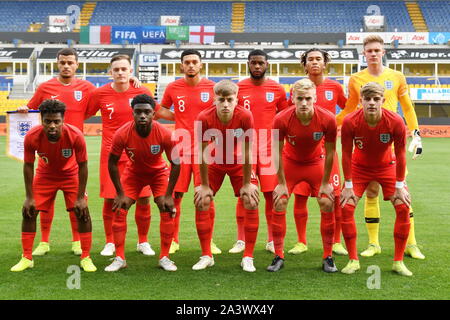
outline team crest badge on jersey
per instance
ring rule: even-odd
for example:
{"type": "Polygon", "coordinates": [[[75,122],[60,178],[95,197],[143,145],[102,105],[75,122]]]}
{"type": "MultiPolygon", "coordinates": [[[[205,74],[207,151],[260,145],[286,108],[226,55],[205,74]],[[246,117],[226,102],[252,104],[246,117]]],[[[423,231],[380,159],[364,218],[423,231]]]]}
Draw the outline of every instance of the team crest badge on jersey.
{"type": "Polygon", "coordinates": [[[72,149],[62,149],[61,152],[63,157],[66,158],[70,158],[72,155],[72,149]]]}
{"type": "Polygon", "coordinates": [[[205,103],[209,101],[210,97],[210,96],[209,92],[201,92],[200,95],[201,101],[205,103]]]}
{"type": "Polygon", "coordinates": [[[160,145],[151,145],[150,148],[151,153],[154,154],[158,154],[160,151],[160,145]]]}
{"type": "Polygon", "coordinates": [[[82,99],[82,91],[74,91],[74,97],[77,101],[81,101],[82,99]]]}
{"type": "Polygon", "coordinates": [[[30,121],[19,121],[17,125],[18,132],[21,137],[24,137],[31,128],[32,124],[32,122],[30,121]]]}
{"type": "Polygon", "coordinates": [[[323,136],[323,132],[313,132],[313,138],[315,141],[319,141],[323,136]]]}
{"type": "Polygon", "coordinates": [[[382,134],[380,134],[380,141],[383,143],[388,143],[390,140],[390,134],[386,133],[382,134]]]}
{"type": "Polygon", "coordinates": [[[234,129],[234,136],[238,138],[242,136],[244,132],[242,128],[237,128],[239,129],[234,129]]]}
{"type": "Polygon", "coordinates": [[[295,146],[295,140],[296,136],[295,135],[293,136],[287,135],[287,139],[290,144],[294,146],[295,146]]]}
{"type": "Polygon", "coordinates": [[[387,80],[383,83],[385,83],[385,87],[388,91],[389,90],[393,89],[393,82],[389,80],[387,80]]]}
{"type": "Polygon", "coordinates": [[[267,102],[271,103],[272,102],[274,101],[275,95],[273,92],[266,92],[266,98],[267,102]]]}
{"type": "Polygon", "coordinates": [[[333,91],[326,90],[325,93],[325,98],[329,101],[333,100],[333,91]]]}

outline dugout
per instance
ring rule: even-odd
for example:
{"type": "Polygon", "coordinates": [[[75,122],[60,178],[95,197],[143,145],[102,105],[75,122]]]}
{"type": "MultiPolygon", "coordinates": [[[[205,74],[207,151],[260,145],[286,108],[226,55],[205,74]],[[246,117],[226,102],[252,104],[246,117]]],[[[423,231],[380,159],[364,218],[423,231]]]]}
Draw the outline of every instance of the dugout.
{"type": "MultiPolygon", "coordinates": [[[[202,75],[216,82],[226,78],[235,81],[239,81],[249,77],[249,72],[247,67],[248,55],[254,48],[240,48],[236,49],[228,48],[192,48],[201,52],[203,65],[202,75]]],[[[308,49],[288,49],[280,48],[278,49],[263,49],[268,55],[270,65],[265,75],[285,86],[285,89],[288,91],[289,86],[302,77],[306,76],[300,63],[301,54],[308,49]]],[[[345,86],[348,82],[350,75],[358,71],[359,56],[356,49],[328,49],[323,49],[331,55],[331,63],[329,63],[327,71],[330,78],[338,81],[345,86]]],[[[184,49],[179,49],[171,48],[162,50],[159,63],[159,82],[163,87],[174,80],[183,76],[180,67],[180,57],[184,49]]]]}
{"type": "MultiPolygon", "coordinates": [[[[98,87],[106,83],[111,81],[108,71],[111,58],[115,55],[120,54],[124,54],[129,55],[132,61],[132,67],[136,70],[135,48],[75,48],[78,54],[79,66],[77,70],[77,75],[78,77],[89,81],[98,87]]],[[[37,72],[34,84],[35,88],[41,83],[50,79],[58,75],[59,72],[57,67],[56,58],[56,54],[62,47],[60,48],[45,48],[41,51],[37,60],[37,72]]]]}
{"type": "Polygon", "coordinates": [[[25,91],[28,85],[32,81],[33,75],[33,64],[32,60],[35,56],[34,52],[34,48],[2,48],[0,50],[0,91],[10,91],[14,85],[23,86],[23,91],[25,91]]]}

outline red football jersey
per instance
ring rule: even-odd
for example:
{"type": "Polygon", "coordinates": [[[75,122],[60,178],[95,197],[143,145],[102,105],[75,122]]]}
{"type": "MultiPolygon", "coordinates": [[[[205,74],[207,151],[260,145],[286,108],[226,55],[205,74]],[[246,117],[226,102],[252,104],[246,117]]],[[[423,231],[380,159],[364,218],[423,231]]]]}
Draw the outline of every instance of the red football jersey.
{"type": "Polygon", "coordinates": [[[66,85],[60,83],[56,77],[41,84],[37,89],[31,100],[27,104],[28,108],[36,110],[43,101],[47,99],[55,99],[64,102],[66,106],[65,116],[64,122],[75,126],[83,132],[83,126],[86,110],[90,95],[95,90],[95,86],[91,82],[74,78],[70,84],[66,85]]]}
{"type": "Polygon", "coordinates": [[[296,108],[293,106],[282,112],[275,117],[273,128],[279,130],[279,141],[286,140],[283,150],[283,156],[292,160],[305,164],[315,163],[320,160],[323,156],[322,139],[326,142],[335,142],[337,135],[337,129],[335,117],[332,113],[316,105],[314,107],[314,114],[310,124],[306,126],[302,124],[296,115],[296,108]]]}
{"type": "Polygon", "coordinates": [[[212,106],[199,114],[197,119],[198,121],[196,129],[198,138],[201,133],[201,141],[210,141],[216,144],[216,148],[211,153],[215,161],[211,164],[220,165],[229,165],[231,166],[240,165],[244,164],[242,152],[242,140],[254,132],[249,130],[254,128],[252,113],[240,106],[235,107],[232,119],[227,124],[223,124],[219,119],[217,115],[216,106],[212,106]]]}
{"type": "Polygon", "coordinates": [[[268,78],[262,85],[258,86],[253,84],[250,78],[249,78],[236,83],[239,87],[238,98],[238,104],[251,111],[253,116],[255,129],[265,129],[270,130],[272,127],[272,123],[276,113],[287,108],[286,92],[280,84],[268,78]]]}
{"type": "Polygon", "coordinates": [[[63,124],[61,138],[55,143],[51,143],[48,139],[43,129],[42,125],[35,126],[29,131],[25,137],[24,144],[24,162],[29,163],[34,163],[36,152],[39,157],[38,166],[36,170],[36,174],[52,175],[57,177],[74,175],[78,174],[78,163],[87,161],[87,157],[86,146],[83,134],[79,129],[74,126],[67,124],[63,124]]]}
{"type": "MultiPolygon", "coordinates": [[[[194,122],[199,114],[201,112],[211,106],[214,101],[214,82],[203,77],[196,86],[192,86],[188,85],[185,79],[181,78],[169,84],[165,90],[161,105],[167,108],[174,106],[175,120],[175,129],[185,129],[189,131],[191,139],[190,144],[190,150],[192,151],[194,147],[194,122]]],[[[184,149],[189,150],[186,146],[184,149]]]]}
{"type": "Polygon", "coordinates": [[[112,138],[117,129],[126,123],[133,120],[133,116],[131,104],[132,99],[137,95],[142,94],[146,94],[152,97],[151,93],[146,87],[135,88],[131,85],[126,92],[117,92],[112,87],[112,83],[108,83],[93,92],[89,101],[87,111],[87,116],[90,117],[96,114],[99,109],[101,111],[102,125],[102,149],[108,153],[112,142],[112,138]]]}
{"type": "MultiPolygon", "coordinates": [[[[345,95],[341,84],[333,79],[326,78],[323,83],[316,87],[317,105],[326,109],[335,114],[336,110],[335,106],[337,105],[344,110],[347,99],[345,95]]],[[[291,98],[289,100],[289,105],[294,105],[291,98]]],[[[292,97],[292,88],[290,92],[290,97],[292,97]]]]}
{"type": "Polygon", "coordinates": [[[127,162],[126,171],[136,175],[144,175],[168,167],[162,156],[164,150],[168,159],[172,160],[171,156],[172,150],[175,145],[171,138],[171,131],[163,127],[164,126],[155,121],[152,122],[152,128],[150,134],[144,138],[139,135],[136,130],[134,121],[130,121],[117,130],[114,135],[111,150],[112,154],[119,156],[125,151],[130,161],[127,162]]]}
{"type": "Polygon", "coordinates": [[[397,181],[403,181],[405,176],[406,160],[406,128],[403,120],[398,114],[382,108],[382,117],[379,123],[374,127],[369,127],[364,117],[364,110],[360,109],[345,117],[342,127],[341,136],[343,159],[343,167],[346,181],[351,179],[351,165],[368,170],[374,170],[392,165],[393,161],[397,161],[397,181]],[[397,157],[392,152],[392,143],[394,143],[395,153],[397,157]],[[351,159],[351,163],[346,163],[345,158],[351,159]],[[354,151],[352,156],[353,145],[355,145],[354,151]]]}

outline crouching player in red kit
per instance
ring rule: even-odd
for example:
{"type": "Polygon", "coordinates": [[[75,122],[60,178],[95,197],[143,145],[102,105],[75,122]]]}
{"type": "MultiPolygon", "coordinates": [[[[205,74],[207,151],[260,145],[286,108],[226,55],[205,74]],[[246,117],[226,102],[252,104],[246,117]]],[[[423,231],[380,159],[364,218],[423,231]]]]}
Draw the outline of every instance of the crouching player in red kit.
{"type": "MultiPolygon", "coordinates": [[[[323,271],[331,273],[338,271],[332,258],[332,248],[334,237],[335,220],[334,211],[334,194],[330,180],[336,144],[337,128],[334,114],[316,105],[316,87],[310,79],[303,79],[296,82],[293,86],[293,101],[296,105],[279,113],[274,120],[273,129],[278,130],[279,150],[274,162],[278,168],[278,184],[274,191],[274,215],[272,224],[276,256],[268,271],[278,271],[283,265],[283,252],[284,238],[286,231],[286,218],[287,196],[292,193],[298,184],[305,182],[309,185],[311,197],[316,197],[320,207],[321,217],[320,227],[324,251],[322,265],[323,271]],[[325,157],[323,153],[323,139],[324,141],[325,157]]],[[[300,196],[295,195],[296,203],[300,196]]]]}
{"type": "Polygon", "coordinates": [[[349,254],[349,262],[342,272],[350,275],[360,269],[356,246],[356,238],[357,234],[354,217],[355,207],[370,183],[374,181],[381,184],[385,200],[390,200],[394,207],[396,214],[394,229],[395,252],[392,270],[404,276],[412,276],[412,272],[407,269],[403,262],[403,257],[410,229],[409,210],[411,199],[404,182],[406,165],[406,127],[401,117],[394,112],[382,108],[384,101],[384,89],[379,83],[369,82],[361,88],[360,101],[363,108],[349,115],[344,119],[341,136],[342,146],[342,163],[345,180],[345,185],[341,195],[342,217],[342,230],[349,254]],[[395,157],[392,153],[392,143],[394,146],[395,157]],[[353,145],[355,145],[355,149],[353,153],[353,145]]]}
{"type": "Polygon", "coordinates": [[[78,231],[80,238],[82,252],[80,266],[87,272],[95,272],[96,268],[90,257],[90,252],[92,240],[92,229],[90,216],[85,197],[85,193],[88,174],[86,145],[82,132],[75,127],[64,123],[65,104],[57,100],[44,100],[39,107],[41,113],[42,125],[36,126],[27,133],[24,143],[24,166],[23,170],[25,183],[26,198],[22,210],[23,219],[22,226],[22,242],[23,252],[22,259],[10,270],[17,272],[29,268],[33,268],[32,251],[33,244],[36,233],[36,220],[38,212],[45,212],[53,208],[57,190],[63,190],[66,207],[69,213],[74,212],[77,219],[78,231]],[[38,167],[34,176],[34,170],[35,152],[39,157],[38,167]]]}
{"type": "Polygon", "coordinates": [[[241,265],[244,271],[252,272],[256,270],[253,263],[253,254],[259,223],[258,209],[259,197],[256,177],[252,169],[251,154],[251,147],[254,134],[253,125],[253,118],[251,112],[237,105],[238,85],[228,80],[222,80],[214,86],[215,105],[201,112],[197,118],[196,129],[196,139],[199,143],[199,171],[200,179],[193,180],[202,182],[195,186],[194,202],[196,207],[196,227],[201,246],[202,252],[199,262],[192,266],[193,270],[201,270],[214,265],[214,259],[211,252],[212,227],[214,222],[215,212],[213,197],[220,188],[226,175],[229,176],[236,197],[240,197],[244,207],[244,216],[245,248],[241,265]]]}
{"type": "Polygon", "coordinates": [[[116,257],[111,265],[107,266],[104,270],[112,272],[117,271],[127,266],[124,250],[127,227],[127,212],[130,207],[138,198],[144,187],[150,186],[154,196],[154,200],[160,211],[160,234],[161,248],[159,266],[167,271],[176,271],[177,267],[169,258],[169,251],[173,236],[175,211],[174,202],[172,196],[180,171],[179,159],[174,143],[171,138],[171,132],[153,119],[155,112],[155,101],[148,95],[142,94],[134,97],[131,104],[134,120],[127,123],[118,129],[114,135],[108,163],[109,173],[117,193],[112,210],[117,213],[113,223],[113,233],[116,250],[116,257]],[[124,149],[129,159],[121,178],[119,175],[118,163],[124,149]],[[171,172],[162,156],[163,150],[171,163],[171,172]]]}

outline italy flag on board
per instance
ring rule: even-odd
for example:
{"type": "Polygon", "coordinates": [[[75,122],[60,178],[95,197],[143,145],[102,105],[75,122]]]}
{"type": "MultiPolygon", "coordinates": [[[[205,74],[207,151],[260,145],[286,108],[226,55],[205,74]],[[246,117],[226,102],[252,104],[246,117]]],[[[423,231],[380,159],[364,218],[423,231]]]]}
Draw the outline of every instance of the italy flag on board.
{"type": "Polygon", "coordinates": [[[80,43],[85,44],[111,44],[111,26],[80,26],[80,43]]]}

